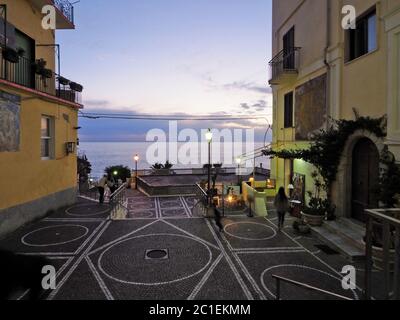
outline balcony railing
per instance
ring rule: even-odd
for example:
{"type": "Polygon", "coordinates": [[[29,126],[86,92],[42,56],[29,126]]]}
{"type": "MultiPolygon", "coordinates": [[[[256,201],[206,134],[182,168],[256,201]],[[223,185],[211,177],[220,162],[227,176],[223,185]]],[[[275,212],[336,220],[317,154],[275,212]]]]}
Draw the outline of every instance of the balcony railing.
{"type": "Polygon", "coordinates": [[[287,74],[297,74],[299,65],[300,49],[302,48],[296,47],[286,49],[279,52],[269,63],[271,71],[271,76],[270,83],[276,81],[280,79],[282,75],[287,74]]]}
{"type": "Polygon", "coordinates": [[[35,62],[21,56],[18,58],[18,62],[14,63],[6,60],[3,55],[3,52],[0,48],[0,78],[18,85],[65,100],[74,103],[81,104],[81,89],[75,89],[75,84],[55,73],[50,71],[46,74],[39,74],[35,69],[35,62]]]}
{"type": "Polygon", "coordinates": [[[367,218],[366,243],[365,289],[365,298],[370,301],[373,297],[374,277],[372,276],[373,268],[373,261],[375,258],[375,266],[382,270],[383,276],[383,282],[384,295],[383,299],[400,300],[400,209],[367,209],[365,211],[367,218]]]}
{"type": "Polygon", "coordinates": [[[65,17],[67,20],[73,24],[74,24],[74,8],[72,4],[67,0],[53,0],[54,4],[65,17]]]}

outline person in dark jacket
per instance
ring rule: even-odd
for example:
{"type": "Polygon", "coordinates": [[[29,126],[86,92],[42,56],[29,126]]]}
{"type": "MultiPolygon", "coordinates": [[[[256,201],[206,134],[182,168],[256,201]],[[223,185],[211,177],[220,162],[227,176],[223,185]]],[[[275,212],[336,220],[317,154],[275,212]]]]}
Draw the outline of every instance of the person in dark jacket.
{"type": "Polygon", "coordinates": [[[283,229],[285,221],[285,216],[288,211],[290,207],[288,198],[283,187],[282,186],[279,190],[278,194],[276,196],[274,201],[274,205],[277,211],[278,215],[278,226],[280,232],[283,229]]]}
{"type": "Polygon", "coordinates": [[[219,211],[215,205],[214,203],[213,207],[214,211],[215,222],[217,226],[218,227],[220,232],[223,232],[223,226],[221,222],[221,215],[219,211]]]}

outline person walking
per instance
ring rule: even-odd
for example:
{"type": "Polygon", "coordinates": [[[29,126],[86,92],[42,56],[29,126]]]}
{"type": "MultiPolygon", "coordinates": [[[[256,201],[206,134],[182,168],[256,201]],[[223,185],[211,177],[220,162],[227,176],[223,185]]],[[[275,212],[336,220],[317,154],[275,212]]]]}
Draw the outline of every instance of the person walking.
{"type": "Polygon", "coordinates": [[[99,181],[98,186],[98,191],[100,196],[99,199],[99,203],[102,204],[104,203],[104,199],[105,187],[106,187],[108,183],[108,179],[107,175],[104,175],[102,179],[99,181]]]}
{"type": "Polygon", "coordinates": [[[219,229],[219,230],[222,234],[223,230],[223,226],[221,222],[221,216],[220,212],[215,204],[213,204],[214,213],[215,221],[216,224],[219,229]]]}
{"type": "Polygon", "coordinates": [[[274,201],[274,205],[277,211],[278,215],[278,228],[280,232],[283,229],[285,221],[285,216],[289,209],[289,202],[288,198],[285,193],[285,191],[283,187],[282,186],[279,190],[278,194],[276,196],[274,201]]]}

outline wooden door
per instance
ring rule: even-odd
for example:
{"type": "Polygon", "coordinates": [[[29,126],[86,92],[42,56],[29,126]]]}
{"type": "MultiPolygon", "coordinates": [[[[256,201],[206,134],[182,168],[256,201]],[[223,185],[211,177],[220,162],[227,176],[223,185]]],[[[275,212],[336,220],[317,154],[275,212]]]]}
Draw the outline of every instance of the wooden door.
{"type": "Polygon", "coordinates": [[[379,153],[374,143],[370,140],[365,138],[359,141],[354,148],[353,153],[352,176],[352,218],[362,222],[366,221],[364,210],[370,208],[377,208],[378,202],[376,191],[376,187],[379,181],[379,153]]]}

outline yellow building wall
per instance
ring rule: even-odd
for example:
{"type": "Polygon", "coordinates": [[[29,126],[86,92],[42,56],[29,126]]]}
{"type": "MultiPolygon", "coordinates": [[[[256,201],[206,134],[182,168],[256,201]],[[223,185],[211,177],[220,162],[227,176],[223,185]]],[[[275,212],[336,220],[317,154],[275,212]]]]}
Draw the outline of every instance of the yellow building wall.
{"type": "MultiPolygon", "coordinates": [[[[329,36],[328,40],[327,25],[327,0],[273,0],[273,56],[277,55],[282,49],[283,44],[282,37],[294,24],[295,28],[295,45],[301,48],[299,73],[296,79],[282,81],[279,85],[273,85],[273,146],[274,150],[306,148],[309,142],[295,141],[293,129],[283,129],[284,107],[284,95],[304,83],[328,71],[324,62],[327,43],[329,39],[328,58],[331,68],[327,84],[328,104],[328,115],[338,119],[355,119],[353,108],[362,116],[379,117],[389,114],[388,137],[388,145],[400,161],[400,110],[400,66],[400,0],[368,0],[330,1],[331,6],[329,36]],[[358,16],[377,4],[377,50],[350,62],[345,61],[346,52],[345,33],[341,25],[343,17],[341,13],[342,6],[347,5],[354,5],[358,16]],[[390,27],[391,33],[387,34],[390,27]]],[[[285,177],[287,173],[283,159],[273,159],[271,165],[271,178],[277,180],[277,188],[283,186],[287,189],[288,182],[285,177]]],[[[313,191],[313,182],[309,174],[314,170],[312,166],[296,159],[293,171],[307,176],[306,187],[307,191],[313,191]]]]}
{"type": "MultiPolygon", "coordinates": [[[[77,155],[66,155],[66,142],[77,142],[77,125],[78,121],[77,109],[45,99],[39,97],[35,94],[0,84],[0,90],[21,96],[20,123],[20,152],[0,152],[0,210],[24,204],[61,191],[76,188],[77,155]],[[54,160],[41,160],[41,119],[42,115],[54,117],[55,129],[55,155],[54,160]]],[[[42,13],[27,0],[3,0],[2,3],[7,4],[8,21],[19,30],[34,39],[37,44],[55,44],[55,32],[51,30],[44,30],[41,25],[42,13]]],[[[47,61],[47,68],[54,70],[55,66],[55,52],[53,47],[36,47],[36,59],[43,58],[47,61]]]]}
{"type": "MultiPolygon", "coordinates": [[[[0,152],[0,199],[0,209],[11,207],[32,201],[57,192],[76,187],[77,159],[75,155],[66,155],[65,142],[77,142],[77,130],[73,129],[77,126],[77,113],[74,109],[39,99],[35,99],[23,93],[22,97],[20,119],[20,152],[0,152]],[[54,160],[41,160],[41,119],[42,115],[54,117],[55,127],[55,155],[54,160]],[[70,119],[68,123],[64,118],[64,114],[70,119]]],[[[0,86],[0,90],[14,94],[18,93],[0,86]]]]}

